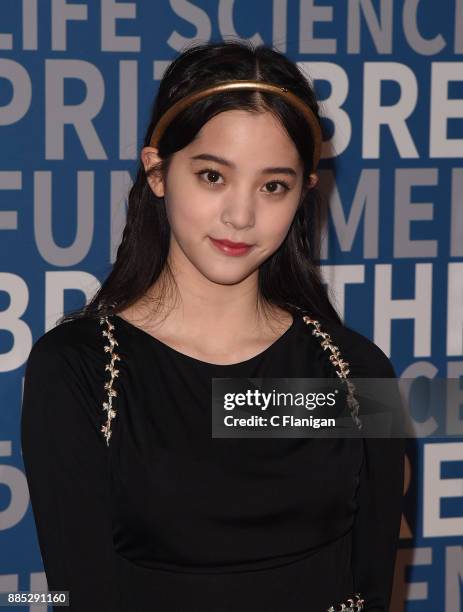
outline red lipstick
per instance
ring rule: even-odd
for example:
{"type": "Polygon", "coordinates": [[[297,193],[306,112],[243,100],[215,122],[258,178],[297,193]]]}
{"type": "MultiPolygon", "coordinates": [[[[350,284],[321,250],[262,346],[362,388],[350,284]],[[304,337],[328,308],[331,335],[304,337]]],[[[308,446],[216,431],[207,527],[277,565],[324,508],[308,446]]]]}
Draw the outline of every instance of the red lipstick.
{"type": "Polygon", "coordinates": [[[210,237],[212,244],[222,252],[228,255],[237,256],[243,255],[249,252],[253,245],[241,242],[233,242],[226,239],[222,239],[220,240],[210,237]]]}

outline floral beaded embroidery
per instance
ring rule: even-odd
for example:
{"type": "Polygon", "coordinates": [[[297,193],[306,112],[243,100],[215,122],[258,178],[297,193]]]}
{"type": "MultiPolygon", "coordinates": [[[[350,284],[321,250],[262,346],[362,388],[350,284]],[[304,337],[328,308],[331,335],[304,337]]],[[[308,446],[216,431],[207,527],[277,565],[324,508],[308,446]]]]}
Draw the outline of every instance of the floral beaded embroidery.
{"type": "Polygon", "coordinates": [[[349,380],[347,376],[349,372],[349,362],[343,360],[340,355],[340,350],[333,342],[329,334],[321,330],[319,321],[312,319],[305,314],[302,318],[306,324],[315,326],[311,333],[315,336],[323,338],[321,345],[325,351],[328,349],[333,353],[328,357],[334,366],[340,368],[335,370],[338,375],[345,383],[347,387],[347,404],[351,413],[352,418],[359,429],[363,428],[361,420],[358,416],[359,404],[354,394],[355,388],[354,384],[349,380]]]}
{"type": "Polygon", "coordinates": [[[337,604],[337,607],[331,606],[328,608],[326,612],[356,612],[364,610],[364,601],[361,597],[361,593],[355,593],[353,598],[349,598],[344,602],[337,604]]]}
{"type": "Polygon", "coordinates": [[[120,356],[115,352],[114,347],[119,345],[112,333],[114,326],[109,320],[108,316],[100,317],[100,325],[106,324],[107,329],[103,329],[102,332],[103,336],[108,338],[109,344],[104,346],[104,351],[110,353],[111,358],[110,363],[105,365],[105,371],[109,369],[110,375],[110,380],[105,383],[104,387],[108,393],[107,401],[103,401],[103,410],[107,412],[107,418],[106,423],[102,425],[101,430],[103,433],[106,440],[106,443],[109,447],[109,441],[112,433],[111,428],[111,422],[116,416],[116,411],[112,405],[112,401],[113,397],[117,397],[117,392],[113,387],[114,379],[119,375],[119,370],[115,368],[115,362],[120,360],[120,356]]]}

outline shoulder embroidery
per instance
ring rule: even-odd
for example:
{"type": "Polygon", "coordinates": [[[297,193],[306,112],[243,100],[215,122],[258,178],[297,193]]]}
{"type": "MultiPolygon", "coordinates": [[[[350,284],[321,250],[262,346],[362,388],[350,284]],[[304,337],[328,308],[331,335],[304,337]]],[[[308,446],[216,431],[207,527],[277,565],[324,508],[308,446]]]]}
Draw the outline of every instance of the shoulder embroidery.
{"type": "Polygon", "coordinates": [[[355,390],[355,385],[348,379],[349,367],[349,362],[345,361],[341,358],[339,347],[334,344],[329,334],[322,331],[319,321],[311,318],[305,314],[302,318],[307,325],[311,325],[315,328],[312,331],[312,335],[323,338],[320,343],[324,350],[330,349],[331,353],[329,357],[334,366],[340,368],[335,370],[338,375],[344,382],[347,387],[347,402],[352,418],[359,429],[363,428],[361,420],[358,416],[359,408],[359,404],[354,394],[355,390]]]}
{"type": "Polygon", "coordinates": [[[102,335],[108,338],[109,344],[104,346],[105,352],[109,352],[111,357],[110,363],[105,365],[105,371],[109,369],[110,375],[110,379],[105,383],[104,387],[108,393],[107,401],[103,401],[103,410],[107,412],[107,420],[101,429],[105,437],[107,446],[109,446],[109,441],[112,433],[111,428],[111,422],[116,416],[116,411],[112,405],[112,401],[113,397],[117,397],[117,392],[113,387],[114,379],[119,375],[119,370],[115,368],[115,362],[120,360],[120,356],[115,352],[114,347],[119,345],[112,333],[114,326],[110,321],[108,316],[104,316],[99,318],[100,325],[106,325],[106,329],[102,329],[102,335]]]}

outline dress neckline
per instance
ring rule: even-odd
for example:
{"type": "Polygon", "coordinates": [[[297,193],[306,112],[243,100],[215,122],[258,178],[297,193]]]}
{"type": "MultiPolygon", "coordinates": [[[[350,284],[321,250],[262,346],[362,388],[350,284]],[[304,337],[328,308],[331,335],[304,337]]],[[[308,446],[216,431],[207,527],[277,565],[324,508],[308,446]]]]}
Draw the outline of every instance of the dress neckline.
{"type": "Polygon", "coordinates": [[[127,328],[145,337],[153,344],[161,347],[172,354],[178,356],[179,358],[204,367],[217,368],[234,368],[250,364],[261,359],[265,356],[270,353],[287,339],[296,326],[297,316],[292,314],[293,320],[290,326],[275,340],[266,348],[262,351],[248,359],[238,362],[226,364],[218,364],[201,360],[177,350],[131,322],[117,314],[113,314],[112,317],[123,324],[127,328]]]}

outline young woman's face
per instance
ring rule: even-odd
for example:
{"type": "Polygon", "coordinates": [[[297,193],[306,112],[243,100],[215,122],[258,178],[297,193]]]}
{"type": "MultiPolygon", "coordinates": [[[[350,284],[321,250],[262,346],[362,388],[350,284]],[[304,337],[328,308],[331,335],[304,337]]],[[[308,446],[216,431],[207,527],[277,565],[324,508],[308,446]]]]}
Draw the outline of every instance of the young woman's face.
{"type": "MultiPolygon", "coordinates": [[[[260,265],[277,250],[286,236],[300,201],[302,185],[302,164],[297,150],[279,122],[269,112],[257,114],[239,110],[222,112],[207,122],[191,143],[173,156],[165,185],[160,181],[150,184],[156,195],[165,197],[166,208],[171,230],[170,258],[176,269],[197,271],[212,282],[224,284],[234,284],[257,272],[260,265]],[[217,247],[212,239],[246,243],[253,246],[244,254],[235,257],[217,247]]],[[[145,148],[143,155],[153,149],[145,148]]],[[[148,167],[149,154],[146,158],[148,167]]]]}

